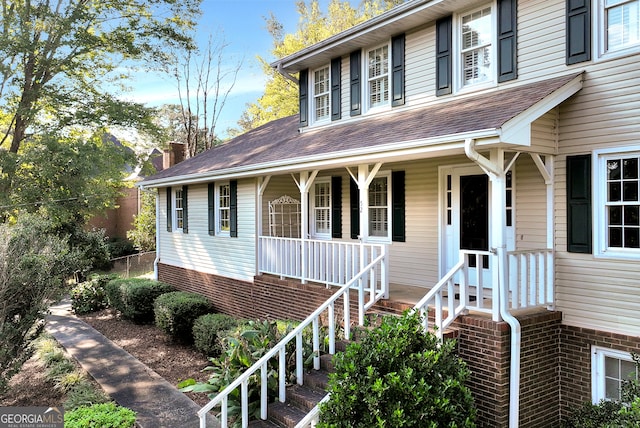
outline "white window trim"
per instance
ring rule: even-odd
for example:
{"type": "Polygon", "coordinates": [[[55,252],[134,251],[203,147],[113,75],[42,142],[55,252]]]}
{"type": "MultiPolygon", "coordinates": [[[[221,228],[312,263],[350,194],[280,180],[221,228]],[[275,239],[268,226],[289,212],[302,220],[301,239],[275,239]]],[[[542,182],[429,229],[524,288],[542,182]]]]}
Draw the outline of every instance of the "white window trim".
{"type": "Polygon", "coordinates": [[[331,118],[331,107],[332,103],[331,96],[331,65],[324,65],[326,66],[319,67],[311,71],[311,77],[309,80],[309,92],[311,95],[311,107],[310,111],[311,121],[313,123],[321,124],[325,123],[330,122],[331,118]],[[327,86],[327,90],[326,95],[328,95],[328,112],[327,116],[322,118],[318,119],[316,115],[316,104],[315,81],[315,72],[326,68],[327,70],[328,79],[327,86]]]}
{"type": "Polygon", "coordinates": [[[361,99],[361,104],[364,108],[364,112],[377,112],[391,110],[392,87],[391,89],[392,69],[392,56],[393,54],[390,40],[387,42],[364,50],[362,56],[362,61],[361,61],[363,81],[361,85],[362,87],[361,94],[365,97],[361,99]],[[372,107],[370,103],[370,91],[369,82],[370,80],[368,62],[369,52],[383,47],[386,46],[388,55],[387,62],[387,84],[388,98],[387,102],[378,106],[372,107]]]}
{"type": "Polygon", "coordinates": [[[313,238],[324,239],[332,239],[331,229],[332,231],[332,220],[331,216],[332,212],[331,185],[331,177],[325,177],[323,178],[319,178],[315,180],[311,189],[309,197],[311,201],[310,206],[310,218],[309,225],[310,223],[311,234],[313,238]],[[326,233],[321,233],[317,232],[316,225],[316,220],[315,216],[316,210],[316,200],[315,196],[316,190],[316,184],[329,184],[329,211],[328,215],[329,227],[329,231],[326,233]]]}
{"type": "Polygon", "coordinates": [[[172,191],[172,219],[173,231],[183,231],[183,228],[178,226],[178,212],[182,212],[183,218],[183,225],[184,223],[184,194],[181,186],[172,191]],[[178,209],[177,202],[177,195],[178,191],[182,193],[182,207],[178,209]]]}
{"type": "Polygon", "coordinates": [[[220,194],[220,187],[225,186],[230,186],[230,182],[226,181],[216,182],[215,185],[215,231],[216,236],[230,237],[230,230],[222,230],[221,225],[221,221],[222,217],[221,217],[220,194]]]}
{"type": "Polygon", "coordinates": [[[640,50],[640,41],[636,44],[613,50],[607,50],[607,37],[605,0],[593,0],[593,10],[596,12],[592,14],[592,22],[595,33],[593,37],[594,43],[594,58],[603,60],[607,60],[637,54],[640,50]]]}
{"type": "Polygon", "coordinates": [[[495,1],[483,4],[481,7],[476,7],[454,15],[452,35],[453,51],[453,65],[452,63],[454,88],[456,93],[470,92],[497,86],[497,70],[496,66],[497,62],[497,6],[495,1]],[[486,82],[465,85],[463,80],[462,47],[461,33],[462,29],[462,18],[467,15],[491,6],[492,34],[492,39],[491,43],[492,49],[491,61],[490,80],[486,82]]]}
{"type": "Polygon", "coordinates": [[[608,357],[633,362],[631,355],[627,352],[600,347],[596,346],[592,346],[591,353],[591,367],[592,403],[597,404],[606,397],[605,372],[605,357],[608,357]]]}
{"type": "Polygon", "coordinates": [[[640,146],[631,146],[629,147],[594,150],[592,157],[592,196],[593,204],[592,208],[593,216],[593,251],[595,257],[634,260],[640,259],[640,249],[607,249],[606,239],[607,229],[605,207],[607,195],[606,176],[606,160],[611,157],[637,155],[640,157],[640,146]]]}
{"type": "Polygon", "coordinates": [[[367,188],[367,204],[365,213],[367,242],[376,243],[392,243],[392,176],[391,171],[382,171],[377,173],[374,178],[387,178],[387,236],[370,236],[370,219],[369,212],[371,205],[370,201],[368,197],[369,188],[367,188]]]}

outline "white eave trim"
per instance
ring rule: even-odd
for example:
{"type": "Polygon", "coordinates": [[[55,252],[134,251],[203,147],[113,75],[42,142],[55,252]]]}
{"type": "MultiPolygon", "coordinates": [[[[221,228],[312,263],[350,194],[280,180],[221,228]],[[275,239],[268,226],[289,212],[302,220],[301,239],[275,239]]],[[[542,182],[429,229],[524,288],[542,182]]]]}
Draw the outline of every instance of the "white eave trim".
{"type": "Polygon", "coordinates": [[[223,180],[271,175],[311,169],[322,169],[367,163],[379,162],[383,156],[386,163],[432,153],[457,151],[464,154],[464,141],[469,138],[477,139],[478,145],[500,144],[500,131],[496,129],[486,129],[469,132],[396,143],[391,143],[374,147],[365,147],[352,150],[278,161],[209,172],[170,177],[146,181],[139,185],[144,188],[151,188],[185,184],[193,184],[218,180],[223,180]]]}

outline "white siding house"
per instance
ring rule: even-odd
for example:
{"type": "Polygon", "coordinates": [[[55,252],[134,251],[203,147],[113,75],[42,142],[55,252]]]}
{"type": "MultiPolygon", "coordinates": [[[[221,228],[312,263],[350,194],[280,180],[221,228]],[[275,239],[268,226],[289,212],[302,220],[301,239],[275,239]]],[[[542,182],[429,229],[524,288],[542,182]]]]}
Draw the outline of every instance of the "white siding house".
{"type": "MultiPolygon", "coordinates": [[[[445,323],[469,330],[459,338],[462,355],[474,346],[474,334],[489,324],[496,337],[509,330],[503,345],[507,359],[494,350],[479,358],[468,357],[476,372],[505,363],[506,378],[491,382],[475,381],[481,426],[557,426],[580,402],[614,398],[604,386],[604,361],[628,361],[640,347],[640,38],[639,0],[608,2],[593,0],[410,0],[373,19],[273,63],[275,69],[300,84],[300,115],[273,121],[145,180],[142,186],[158,189],[158,278],[221,300],[220,311],[236,312],[226,301],[235,301],[255,313],[296,317],[301,306],[310,314],[316,306],[314,283],[321,288],[342,286],[367,269],[372,300],[384,302],[406,287],[462,305],[445,323]],[[508,387],[494,403],[481,394],[501,382],[508,387]],[[545,399],[520,396],[521,385],[541,388],[545,399]],[[622,19],[634,10],[635,19],[622,19]]],[[[454,307],[440,312],[434,299],[424,305],[444,320],[454,307]]]]}

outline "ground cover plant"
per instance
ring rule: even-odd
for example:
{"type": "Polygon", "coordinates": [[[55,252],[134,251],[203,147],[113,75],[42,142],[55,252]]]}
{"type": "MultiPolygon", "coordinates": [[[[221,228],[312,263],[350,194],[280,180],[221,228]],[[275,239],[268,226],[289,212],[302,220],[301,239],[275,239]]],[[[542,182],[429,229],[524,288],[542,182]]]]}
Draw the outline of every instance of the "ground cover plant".
{"type": "Polygon", "coordinates": [[[430,427],[474,427],[476,414],[470,390],[464,385],[470,374],[465,364],[455,353],[455,342],[447,339],[442,345],[434,335],[424,331],[418,314],[405,313],[402,317],[383,317],[380,326],[364,334],[361,341],[349,344],[345,352],[334,356],[335,373],[329,375],[330,400],[320,406],[320,422],[317,427],[430,427]]]}

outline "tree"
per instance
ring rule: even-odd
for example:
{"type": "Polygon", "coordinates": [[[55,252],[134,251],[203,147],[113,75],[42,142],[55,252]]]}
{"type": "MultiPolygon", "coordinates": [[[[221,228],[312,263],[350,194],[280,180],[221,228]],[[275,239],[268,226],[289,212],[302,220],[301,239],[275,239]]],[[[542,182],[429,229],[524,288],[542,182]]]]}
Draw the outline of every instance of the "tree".
{"type": "MultiPolygon", "coordinates": [[[[0,168],[4,170],[12,169],[11,182],[4,185],[11,190],[0,196],[0,217],[14,218],[20,213],[36,213],[51,220],[58,228],[73,222],[83,224],[85,220],[106,209],[114,207],[115,201],[120,194],[127,169],[136,164],[135,154],[129,149],[116,142],[105,133],[100,132],[96,135],[88,137],[80,135],[66,137],[51,135],[33,136],[24,143],[19,153],[0,152],[0,168]]],[[[0,182],[9,180],[8,176],[0,177],[0,182]]]]}
{"type": "Polygon", "coordinates": [[[134,229],[127,232],[127,238],[132,241],[136,248],[142,252],[155,250],[156,246],[155,238],[156,232],[156,217],[155,213],[156,193],[149,191],[143,191],[141,201],[141,209],[139,214],[134,216],[134,229]]]}
{"type": "Polygon", "coordinates": [[[229,94],[235,85],[243,60],[229,66],[224,54],[226,49],[229,45],[220,30],[216,36],[210,35],[206,47],[199,49],[187,48],[176,54],[176,63],[173,73],[177,83],[180,101],[180,105],[169,109],[178,112],[180,130],[177,135],[179,139],[175,140],[186,144],[186,157],[188,158],[208,149],[221,142],[217,134],[217,124],[229,94]]]}
{"type": "Polygon", "coordinates": [[[109,123],[152,130],[150,110],[139,104],[120,100],[114,92],[114,87],[122,88],[127,76],[126,69],[141,62],[159,65],[167,60],[166,47],[191,46],[191,40],[185,31],[195,26],[194,18],[199,14],[199,0],[126,0],[101,1],[79,0],[5,0],[1,4],[2,20],[0,27],[0,107],[3,112],[4,128],[0,134],[0,148],[8,146],[10,153],[17,153],[29,134],[68,128],[73,125],[92,126],[109,123]]]}
{"type": "MultiPolygon", "coordinates": [[[[267,28],[273,39],[273,48],[271,52],[276,58],[282,58],[321,41],[333,35],[346,30],[395,6],[404,2],[404,0],[363,0],[357,8],[353,7],[349,1],[339,0],[330,0],[326,14],[322,13],[318,0],[311,0],[308,5],[304,0],[298,0],[296,4],[299,16],[299,22],[296,32],[289,34],[284,34],[284,27],[273,14],[267,20],[267,28]]],[[[237,124],[240,128],[239,133],[252,129],[276,119],[292,115],[298,113],[298,87],[296,82],[286,78],[270,67],[267,61],[259,57],[264,71],[268,78],[264,93],[255,103],[249,103],[237,124]]]]}
{"type": "Polygon", "coordinates": [[[64,289],[64,281],[76,270],[81,258],[78,253],[71,250],[66,241],[50,233],[50,224],[34,216],[23,216],[16,225],[0,224],[0,301],[0,392],[5,390],[10,379],[30,356],[32,351],[30,345],[42,329],[45,315],[50,301],[59,297],[64,289]]]}

